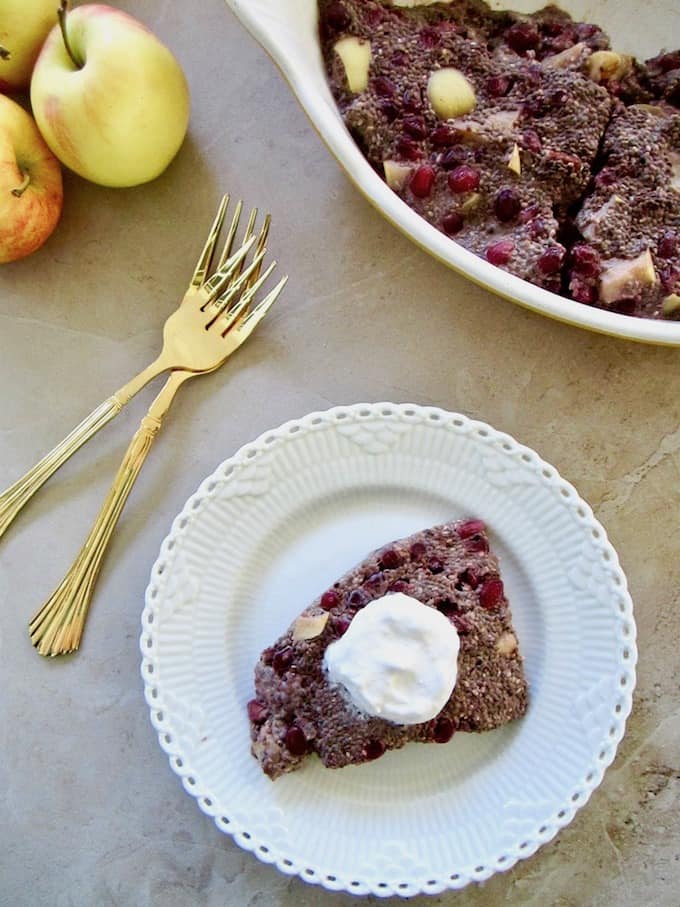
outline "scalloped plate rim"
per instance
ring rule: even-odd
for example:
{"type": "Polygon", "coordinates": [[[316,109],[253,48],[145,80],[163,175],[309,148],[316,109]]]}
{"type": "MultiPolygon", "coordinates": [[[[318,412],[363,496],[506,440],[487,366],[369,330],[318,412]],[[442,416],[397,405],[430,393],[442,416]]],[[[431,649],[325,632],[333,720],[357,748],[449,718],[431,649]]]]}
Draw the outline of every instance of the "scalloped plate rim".
{"type": "Polygon", "coordinates": [[[152,725],[157,732],[160,746],[168,756],[171,769],[179,776],[186,791],[197,800],[200,809],[212,818],[220,831],[229,834],[240,847],[255,854],[262,862],[275,865],[283,874],[298,875],[304,882],[320,885],[331,890],[363,895],[412,897],[417,894],[434,894],[459,889],[474,881],[483,881],[497,872],[503,872],[534,853],[570,822],[600,784],[625,732],[626,721],[631,711],[637,659],[635,618],[627,583],[616,553],[604,529],[571,483],[563,479],[557,470],[530,448],[518,442],[508,433],[499,431],[484,422],[437,407],[406,403],[375,402],[335,406],[325,411],[314,411],[296,419],[290,419],[274,429],[263,432],[254,440],[245,444],[204,479],[176,517],[155,561],[146,591],[139,644],[142,655],[141,672],[152,725]],[[167,713],[160,722],[154,713],[160,708],[153,691],[157,681],[147,670],[150,663],[149,646],[157,620],[158,599],[154,594],[155,585],[169,556],[174,558],[181,546],[176,537],[183,521],[191,521],[201,512],[200,500],[211,496],[224,480],[224,468],[246,463],[254,451],[266,449],[272,436],[279,438],[302,431],[321,421],[331,421],[340,414],[349,421],[362,418],[362,412],[378,418],[387,407],[425,422],[434,418],[439,422],[446,420],[466,427],[467,434],[482,431],[499,443],[511,443],[522,458],[529,456],[535,458],[534,469],[552,470],[561,487],[574,495],[573,505],[577,504],[584,509],[589,526],[597,527],[601,534],[600,546],[609,552],[610,565],[622,579],[617,591],[626,605],[626,617],[632,628],[626,643],[631,652],[626,667],[631,681],[622,695],[624,706],[610,719],[615,723],[616,733],[598,743],[596,750],[607,744],[606,756],[590,773],[592,777],[576,804],[566,802],[556,820],[526,844],[523,852],[507,857],[502,865],[486,866],[482,875],[454,875],[430,887],[421,882],[418,887],[407,890],[392,889],[372,880],[363,880],[355,887],[346,879],[310,875],[296,866],[282,853],[278,855],[244,829],[224,827],[213,802],[201,794],[202,786],[184,766],[172,761],[176,751],[167,740],[169,734],[167,713]]]}

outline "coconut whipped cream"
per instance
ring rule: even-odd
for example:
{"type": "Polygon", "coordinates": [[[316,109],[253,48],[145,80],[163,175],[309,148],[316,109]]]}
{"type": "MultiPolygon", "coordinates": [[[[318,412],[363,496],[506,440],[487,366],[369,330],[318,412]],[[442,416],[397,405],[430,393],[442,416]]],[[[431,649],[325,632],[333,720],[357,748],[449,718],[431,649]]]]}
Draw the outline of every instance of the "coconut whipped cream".
{"type": "Polygon", "coordinates": [[[456,682],[459,639],[455,626],[440,612],[403,593],[393,593],[372,601],[356,614],[344,635],[326,649],[324,664],[330,682],[343,685],[356,707],[372,716],[380,717],[399,724],[417,724],[434,718],[448,701],[456,682]]]}

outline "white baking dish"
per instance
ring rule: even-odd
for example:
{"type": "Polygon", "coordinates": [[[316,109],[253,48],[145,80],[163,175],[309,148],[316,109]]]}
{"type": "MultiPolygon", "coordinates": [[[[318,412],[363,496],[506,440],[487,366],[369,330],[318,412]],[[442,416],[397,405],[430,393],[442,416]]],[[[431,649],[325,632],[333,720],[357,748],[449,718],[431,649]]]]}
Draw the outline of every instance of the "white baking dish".
{"type": "MultiPolygon", "coordinates": [[[[529,283],[489,264],[444,235],[409,208],[379,177],[364,158],[345,128],[327,84],[317,33],[317,0],[226,0],[229,7],[277,64],[300,103],[331,152],[360,191],[387,219],[429,253],[475,282],[504,297],[542,314],[587,329],[642,342],[680,346],[680,323],[634,318],[573,302],[529,283]]],[[[559,5],[576,18],[597,23],[608,31],[615,49],[647,58],[677,42],[680,34],[680,5],[661,0],[562,0],[559,5]]],[[[490,6],[530,12],[546,5],[536,0],[513,0],[508,3],[491,0],[490,6]]]]}

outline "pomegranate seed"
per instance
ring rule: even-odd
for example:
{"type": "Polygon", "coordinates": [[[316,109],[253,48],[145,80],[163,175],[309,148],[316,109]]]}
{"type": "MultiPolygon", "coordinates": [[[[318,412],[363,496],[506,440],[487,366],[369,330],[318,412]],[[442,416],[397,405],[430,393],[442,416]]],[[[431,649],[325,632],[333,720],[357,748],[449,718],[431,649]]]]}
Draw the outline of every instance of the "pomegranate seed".
{"type": "Polygon", "coordinates": [[[261,657],[264,664],[268,666],[272,665],[274,654],[274,647],[267,647],[263,652],[261,657]]]}
{"type": "Polygon", "coordinates": [[[489,548],[488,542],[485,536],[480,534],[477,534],[466,540],[466,551],[473,553],[484,553],[488,552],[489,548]]]}
{"type": "Polygon", "coordinates": [[[448,178],[448,185],[450,190],[454,193],[462,193],[474,191],[480,186],[480,174],[476,169],[467,165],[460,165],[450,172],[448,178]]]}
{"type": "Polygon", "coordinates": [[[259,724],[265,721],[268,715],[268,711],[265,705],[256,699],[251,699],[247,705],[247,711],[249,719],[255,724],[259,724]]]}
{"type": "Polygon", "coordinates": [[[391,60],[391,64],[395,67],[400,68],[406,66],[409,62],[409,57],[404,51],[398,50],[392,54],[391,60]]]}
{"type": "Polygon", "coordinates": [[[446,147],[457,142],[457,132],[444,125],[438,125],[430,132],[430,141],[434,147],[446,147]]]}
{"type": "Polygon", "coordinates": [[[405,133],[411,137],[417,139],[424,139],[427,134],[427,130],[424,118],[422,116],[410,115],[404,118],[402,128],[405,133]]]}
{"type": "Polygon", "coordinates": [[[675,256],[677,248],[677,236],[673,233],[666,233],[659,243],[658,250],[658,255],[663,258],[670,259],[675,256]]]}
{"type": "Polygon", "coordinates": [[[497,194],[493,203],[493,207],[497,218],[502,222],[507,222],[514,219],[520,212],[521,208],[521,204],[518,194],[512,189],[502,189],[497,194]]]}
{"type": "Polygon", "coordinates": [[[578,156],[551,149],[547,153],[547,155],[550,159],[579,167],[583,167],[583,161],[578,156]]]}
{"type": "Polygon", "coordinates": [[[457,605],[448,598],[444,598],[437,601],[436,606],[437,610],[441,613],[450,618],[457,610],[457,605]]]}
{"type": "Polygon", "coordinates": [[[435,28],[429,26],[422,29],[419,35],[419,42],[424,48],[431,49],[437,47],[441,42],[441,33],[435,28]]]}
{"type": "Polygon", "coordinates": [[[335,633],[338,637],[343,635],[348,629],[351,623],[351,620],[345,616],[334,618],[332,626],[335,633]]]}
{"type": "Polygon", "coordinates": [[[286,731],[284,740],[287,750],[294,756],[302,756],[306,754],[308,750],[308,742],[302,730],[295,725],[291,725],[286,731]]]}
{"type": "Polygon", "coordinates": [[[395,569],[402,565],[404,559],[395,549],[389,548],[382,552],[380,559],[380,562],[383,569],[395,569]]]}
{"type": "Polygon", "coordinates": [[[594,304],[597,300],[597,290],[577,277],[571,280],[569,288],[572,297],[575,301],[587,304],[594,304]]]}
{"type": "Polygon", "coordinates": [[[442,561],[438,558],[432,558],[428,564],[428,568],[432,574],[441,574],[444,570],[444,565],[442,561]]]}
{"type": "Polygon", "coordinates": [[[535,87],[537,87],[541,84],[543,72],[542,68],[539,64],[533,63],[528,66],[525,74],[525,78],[528,85],[535,87]]]}
{"type": "Polygon", "coordinates": [[[549,101],[551,107],[555,109],[559,109],[563,107],[567,101],[568,97],[567,92],[563,89],[559,89],[551,93],[549,101]]]}
{"type": "Polygon", "coordinates": [[[514,243],[509,240],[503,240],[486,247],[485,256],[488,262],[497,266],[504,265],[508,263],[514,251],[514,243]]]}
{"type": "Polygon", "coordinates": [[[371,27],[376,27],[386,18],[386,14],[382,7],[378,6],[369,10],[366,17],[367,24],[371,27]]]}
{"type": "Polygon", "coordinates": [[[511,84],[511,78],[505,75],[494,75],[487,80],[486,87],[489,94],[493,97],[502,97],[508,94],[511,84]]]}
{"type": "Polygon", "coordinates": [[[537,217],[541,211],[539,204],[533,204],[522,210],[519,216],[520,223],[526,223],[537,217]]]}
{"type": "Polygon", "coordinates": [[[463,615],[457,613],[450,616],[451,621],[455,627],[459,635],[465,635],[469,633],[471,628],[469,622],[463,615]]]}
{"type": "MultiPolygon", "coordinates": [[[[558,53],[571,47],[576,43],[574,30],[569,28],[564,28],[562,32],[554,35],[553,39],[546,43],[549,45],[548,49],[550,53],[558,53]]],[[[545,52],[542,56],[546,56],[545,52]]]]}
{"type": "Polygon", "coordinates": [[[556,245],[547,249],[538,259],[536,265],[539,272],[544,275],[550,275],[555,274],[561,270],[564,257],[564,250],[556,245]]]}
{"type": "Polygon", "coordinates": [[[377,94],[383,97],[393,97],[396,92],[396,87],[393,81],[387,77],[383,76],[377,76],[372,81],[372,85],[376,93],[377,94]]]}
{"type": "Polygon", "coordinates": [[[522,137],[522,145],[528,150],[534,153],[541,152],[542,144],[538,133],[531,129],[523,130],[522,137]]]}
{"type": "Polygon", "coordinates": [[[348,604],[357,609],[364,607],[370,600],[368,595],[365,590],[361,588],[357,588],[350,593],[348,597],[348,604]]]}
{"type": "Polygon", "coordinates": [[[330,611],[338,605],[340,601],[340,598],[338,594],[335,590],[328,590],[321,595],[320,604],[321,608],[325,611],[330,611]]]}
{"type": "Polygon", "coordinates": [[[659,274],[661,283],[664,288],[669,294],[680,290],[680,269],[672,267],[660,269],[659,274]]]}
{"type": "Polygon", "coordinates": [[[397,580],[389,586],[387,591],[391,593],[405,593],[408,591],[409,587],[407,582],[403,580],[397,580]]]}
{"type": "Polygon", "coordinates": [[[476,570],[471,567],[467,567],[459,576],[459,580],[463,583],[467,585],[472,589],[476,589],[479,584],[480,578],[476,570]]]}
{"type": "Polygon", "coordinates": [[[530,50],[536,49],[540,40],[539,34],[535,26],[531,23],[516,23],[506,30],[505,35],[506,42],[510,48],[519,54],[524,54],[530,50]]]}
{"type": "Polygon", "coordinates": [[[605,168],[597,174],[595,178],[595,185],[599,188],[607,188],[612,185],[617,181],[617,174],[614,168],[605,168]]]}
{"type": "Polygon", "coordinates": [[[542,117],[546,112],[546,104],[545,99],[539,96],[540,97],[531,98],[527,99],[522,106],[521,115],[524,120],[530,120],[542,117]]]}
{"type": "Polygon", "coordinates": [[[380,101],[379,108],[389,122],[393,122],[399,115],[399,110],[395,104],[387,98],[380,101]]]}
{"type": "Polygon", "coordinates": [[[436,720],[433,731],[433,738],[435,742],[444,744],[449,741],[452,737],[454,733],[454,725],[452,721],[445,717],[441,717],[436,720]]]}
{"type": "Polygon", "coordinates": [[[457,526],[457,532],[460,538],[465,539],[477,534],[486,531],[486,525],[483,520],[471,519],[459,523],[457,526]]]}
{"type": "Polygon", "coordinates": [[[529,224],[528,231],[532,239],[538,239],[542,237],[547,237],[551,231],[548,224],[543,218],[534,218],[529,224]]]}
{"type": "Polygon", "coordinates": [[[680,51],[673,51],[665,54],[662,54],[655,58],[653,62],[655,70],[659,70],[662,74],[666,74],[676,69],[680,69],[680,51]]]}
{"type": "Polygon", "coordinates": [[[635,315],[637,307],[637,302],[633,299],[622,299],[616,301],[611,307],[612,310],[620,314],[629,315],[635,315]]]}
{"type": "Polygon", "coordinates": [[[351,618],[344,614],[342,614],[338,617],[334,617],[333,620],[332,626],[336,636],[342,636],[349,630],[349,626],[352,622],[351,618]]]}
{"type": "Polygon", "coordinates": [[[442,223],[443,230],[450,236],[453,236],[460,232],[464,225],[464,218],[457,212],[451,212],[443,218],[442,223]]]}
{"type": "Polygon", "coordinates": [[[292,665],[294,658],[294,650],[290,647],[286,647],[276,651],[273,657],[272,663],[273,667],[277,674],[281,675],[286,672],[288,668],[292,665]]]}
{"type": "Polygon", "coordinates": [[[334,31],[342,31],[350,27],[351,22],[351,18],[344,6],[341,2],[332,2],[329,6],[326,12],[326,22],[334,31]]]}
{"type": "Polygon", "coordinates": [[[383,571],[379,571],[372,574],[365,580],[365,584],[372,587],[380,586],[383,582],[385,577],[383,571]]]}
{"type": "Polygon", "coordinates": [[[572,250],[572,263],[574,271],[583,276],[593,278],[598,276],[600,271],[600,259],[598,253],[590,246],[583,244],[577,244],[572,250]]]}
{"type": "Polygon", "coordinates": [[[416,541],[411,545],[409,553],[411,558],[414,560],[417,560],[421,558],[426,554],[427,550],[427,546],[421,541],[416,541]]]}
{"type": "Polygon", "coordinates": [[[559,22],[546,22],[542,24],[542,29],[545,34],[551,37],[556,37],[562,34],[567,30],[563,24],[559,22]]]}
{"type": "Polygon", "coordinates": [[[402,104],[403,108],[406,112],[417,113],[422,113],[422,97],[419,91],[412,89],[406,89],[403,94],[402,99],[402,104]]]}
{"type": "Polygon", "coordinates": [[[434,184],[435,178],[435,173],[433,168],[428,165],[421,165],[415,171],[412,177],[409,185],[413,195],[419,198],[426,198],[430,193],[434,184]]]}
{"type": "Polygon", "coordinates": [[[585,41],[590,38],[601,32],[598,26],[586,23],[580,23],[575,25],[575,37],[577,42],[585,41]]]}
{"type": "Polygon", "coordinates": [[[371,761],[379,758],[385,753],[385,745],[380,741],[376,739],[368,741],[368,742],[364,748],[363,754],[366,760],[370,760],[371,761]]]}
{"type": "Polygon", "coordinates": [[[503,597],[504,593],[503,581],[498,578],[489,578],[484,581],[480,590],[480,603],[483,608],[490,610],[496,609],[503,597]]]}
{"type": "Polygon", "coordinates": [[[446,170],[451,170],[463,164],[468,156],[466,150],[461,146],[456,146],[447,149],[442,155],[439,162],[441,167],[446,170]]]}
{"type": "Polygon", "coordinates": [[[421,159],[423,155],[422,150],[409,138],[403,137],[398,140],[396,147],[397,152],[405,159],[413,161],[421,159]]]}

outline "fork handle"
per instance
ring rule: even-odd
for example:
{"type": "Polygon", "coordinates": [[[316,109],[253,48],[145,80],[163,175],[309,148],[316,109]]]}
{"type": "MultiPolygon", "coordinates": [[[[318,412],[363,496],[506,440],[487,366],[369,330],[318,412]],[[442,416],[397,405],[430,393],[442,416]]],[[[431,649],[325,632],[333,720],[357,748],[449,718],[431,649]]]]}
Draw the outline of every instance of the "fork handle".
{"type": "Polygon", "coordinates": [[[89,439],[120,412],[124,404],[115,394],[95,408],[77,427],[24,475],[0,495],[0,538],[19,512],[30,499],[58,468],[89,439]]]}
{"type": "Polygon", "coordinates": [[[117,416],[129,400],[145,385],[169,366],[159,357],[114,394],[97,407],[58,444],[25,474],[0,495],[0,539],[20,511],[30,499],[53,474],[86,442],[111,420],[117,416]]]}
{"type": "Polygon", "coordinates": [[[129,495],[162,423],[163,418],[178,388],[193,373],[173,372],[141,423],[128,448],[100,512],[77,558],[58,588],[29,624],[29,631],[32,642],[40,654],[53,656],[75,651],[79,646],[93,591],[108,544],[129,495]]]}
{"type": "Polygon", "coordinates": [[[160,427],[160,421],[146,416],[130,443],[104,504],[76,560],[58,588],[29,624],[31,638],[39,653],[45,655],[64,654],[78,648],[94,585],[98,575],[106,548],[131,490],[160,427]]]}

